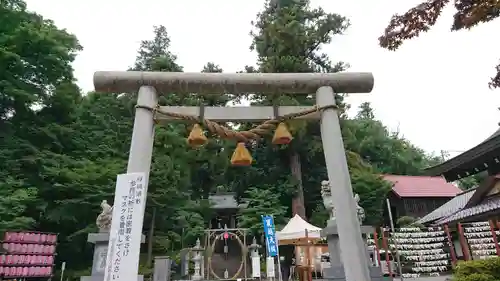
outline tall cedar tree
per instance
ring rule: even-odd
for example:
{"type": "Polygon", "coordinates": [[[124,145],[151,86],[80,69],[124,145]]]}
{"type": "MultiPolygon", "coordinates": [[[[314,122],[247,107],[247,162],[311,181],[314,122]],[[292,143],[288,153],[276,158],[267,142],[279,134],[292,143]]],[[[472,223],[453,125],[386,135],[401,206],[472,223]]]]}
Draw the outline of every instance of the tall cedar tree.
{"type": "MultiPolygon", "coordinates": [[[[148,262],[150,262],[152,251],[162,252],[173,249],[177,249],[185,245],[192,245],[196,239],[202,236],[206,221],[210,218],[210,212],[207,200],[208,195],[219,184],[224,183],[221,171],[227,168],[227,155],[221,151],[221,143],[212,137],[206,146],[197,150],[187,147],[185,137],[189,133],[190,125],[162,123],[156,127],[154,152],[149,190],[146,227],[149,233],[148,262]],[[154,235],[155,241],[151,239],[154,235]]],[[[183,68],[176,63],[177,57],[170,52],[170,39],[165,26],[155,26],[153,31],[154,35],[152,39],[142,41],[132,70],[174,72],[181,72],[183,68]]],[[[213,106],[224,106],[228,99],[226,95],[216,95],[205,97],[192,94],[160,93],[160,105],[198,105],[202,103],[213,106]]],[[[213,63],[208,63],[203,67],[202,72],[222,72],[221,68],[213,63]]]]}
{"type": "MultiPolygon", "coordinates": [[[[288,72],[336,72],[346,69],[343,63],[332,64],[327,55],[320,52],[320,48],[324,44],[331,43],[332,36],[341,34],[349,27],[349,22],[346,18],[334,13],[327,13],[321,8],[314,9],[309,6],[309,1],[305,0],[298,1],[266,2],[263,12],[259,13],[257,21],[253,24],[256,30],[252,31],[253,41],[251,49],[257,51],[259,72],[279,73],[288,72]]],[[[292,212],[306,218],[302,174],[300,149],[304,141],[300,133],[295,136],[293,143],[288,146],[288,156],[290,168],[297,186],[297,192],[292,204],[292,212]]],[[[252,96],[252,103],[257,104],[295,105],[299,104],[311,105],[316,102],[309,92],[303,95],[272,97],[256,94],[252,96]]]]}

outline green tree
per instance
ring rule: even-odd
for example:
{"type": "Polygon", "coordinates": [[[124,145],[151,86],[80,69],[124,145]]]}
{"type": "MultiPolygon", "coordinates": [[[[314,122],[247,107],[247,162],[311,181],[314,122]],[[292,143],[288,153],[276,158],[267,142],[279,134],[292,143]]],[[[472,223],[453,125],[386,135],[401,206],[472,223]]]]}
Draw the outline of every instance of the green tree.
{"type": "MultiPolygon", "coordinates": [[[[183,239],[189,239],[188,243],[194,242],[197,236],[201,235],[204,226],[202,213],[197,213],[196,205],[191,199],[191,171],[189,163],[196,156],[187,149],[185,138],[186,130],[185,126],[177,124],[160,124],[155,131],[154,151],[148,191],[148,199],[145,217],[144,231],[148,232],[148,263],[151,262],[152,251],[169,251],[173,248],[178,248],[184,243],[183,239]]],[[[165,26],[154,26],[153,38],[141,41],[137,57],[132,70],[145,71],[180,72],[183,68],[176,63],[177,57],[170,52],[170,39],[165,26]]],[[[158,93],[161,95],[159,101],[160,105],[183,105],[196,103],[195,97],[191,95],[184,95],[173,93],[158,93]]],[[[137,101],[132,97],[132,105],[137,101]]]]}
{"type": "Polygon", "coordinates": [[[369,102],[364,102],[359,106],[359,110],[356,116],[357,119],[364,119],[371,120],[375,119],[374,111],[369,102]]]}
{"type": "MultiPolygon", "coordinates": [[[[326,55],[320,53],[319,49],[323,43],[330,43],[331,35],[342,33],[348,25],[347,20],[339,15],[327,14],[322,9],[312,10],[306,1],[288,3],[280,7],[267,3],[264,11],[258,15],[258,20],[255,24],[253,48],[258,52],[259,68],[246,67],[246,72],[309,72],[320,71],[325,72],[342,70],[346,65],[342,63],[332,64],[326,55]]],[[[265,139],[251,149],[257,163],[247,170],[247,176],[231,181],[237,190],[244,190],[245,186],[260,186],[264,189],[271,184],[277,186],[283,186],[280,201],[283,206],[289,206],[288,196],[295,197],[295,204],[302,199],[307,209],[300,210],[318,222],[325,219],[320,194],[320,181],[327,178],[318,124],[306,124],[302,122],[290,122],[290,126],[295,138],[291,145],[278,148],[265,139]],[[304,165],[308,166],[304,172],[299,168],[304,165]],[[296,185],[295,190],[288,188],[296,185]],[[291,166],[291,171],[286,169],[291,166]]],[[[370,167],[370,161],[360,156],[353,150],[347,153],[354,190],[361,194],[362,202],[370,211],[367,221],[374,223],[380,221],[384,199],[391,186],[376,175],[379,171],[370,167]]],[[[293,105],[302,104],[311,105],[315,103],[314,95],[269,97],[254,92],[250,97],[253,104],[270,104],[293,105]]],[[[373,124],[373,112],[367,103],[365,118],[357,118],[352,124],[365,119],[373,124]]],[[[350,150],[349,143],[357,143],[363,140],[352,134],[345,136],[346,148],[350,150]]],[[[350,122],[342,112],[342,125],[344,132],[350,122]]],[[[337,99],[342,108],[349,107],[342,102],[342,96],[337,95],[337,99]]],[[[360,134],[363,128],[366,137],[371,137],[364,127],[357,125],[360,134]]],[[[388,135],[384,135],[383,142],[392,140],[388,135]]],[[[369,146],[372,153],[380,148],[369,146]]],[[[412,166],[411,161],[406,160],[407,166],[412,166]]],[[[298,210],[292,204],[293,213],[298,210]]],[[[383,126],[383,133],[388,134],[383,126]]],[[[382,160],[389,160],[389,156],[382,160]]]]}
{"type": "Polygon", "coordinates": [[[29,12],[24,1],[16,0],[8,0],[0,2],[0,13],[2,20],[0,27],[0,41],[2,45],[0,52],[0,63],[3,67],[0,73],[0,122],[17,115],[24,115],[32,113],[32,106],[43,102],[51,95],[54,86],[62,81],[72,81],[73,77],[71,64],[76,54],[81,48],[76,38],[64,30],[57,28],[52,22],[35,13],[29,12]]]}
{"type": "Polygon", "coordinates": [[[359,111],[356,117],[352,119],[344,119],[342,122],[342,130],[344,138],[344,143],[347,149],[360,155],[365,162],[370,164],[374,167],[376,172],[387,174],[408,175],[420,175],[424,168],[437,164],[442,160],[437,157],[426,155],[425,152],[412,144],[407,140],[400,136],[398,132],[391,132],[378,120],[374,116],[373,111],[368,103],[365,103],[360,106],[359,111]]]}
{"type": "MultiPolygon", "coordinates": [[[[345,65],[341,63],[333,64],[326,54],[319,52],[322,45],[331,43],[333,35],[342,34],[347,28],[349,24],[347,19],[337,14],[327,13],[321,8],[314,9],[309,6],[309,1],[280,2],[276,3],[267,1],[263,11],[257,15],[257,20],[254,24],[255,30],[250,34],[254,37],[251,49],[258,52],[258,72],[335,72],[345,69],[345,65]]],[[[292,206],[292,211],[306,218],[302,164],[305,151],[300,148],[307,147],[307,143],[302,139],[306,132],[305,124],[296,122],[294,125],[297,132],[294,141],[285,150],[287,154],[288,162],[294,182],[297,188],[292,206]]],[[[309,93],[299,96],[286,95],[276,96],[267,96],[254,93],[251,98],[253,104],[266,104],[295,105],[299,104],[310,105],[315,104],[315,100],[309,93]]]]}
{"type": "MultiPolygon", "coordinates": [[[[152,238],[154,228],[154,243],[149,250],[161,253],[174,249],[178,249],[184,245],[193,245],[197,238],[201,238],[205,227],[211,216],[210,206],[208,199],[209,194],[215,190],[216,186],[225,184],[224,172],[228,166],[228,150],[223,149],[227,145],[216,138],[209,138],[209,142],[203,148],[193,149],[187,146],[186,137],[189,133],[191,125],[175,123],[161,123],[156,127],[152,168],[148,194],[148,202],[144,229],[152,238]],[[153,212],[158,214],[153,221],[153,212]]],[[[153,39],[142,41],[138,53],[133,70],[150,71],[178,72],[182,71],[182,67],[177,64],[175,55],[169,51],[170,41],[166,28],[162,26],[155,26],[153,39]]],[[[195,94],[160,93],[159,104],[166,105],[199,106],[203,104],[210,106],[224,106],[230,100],[228,95],[199,96],[195,94]]],[[[217,64],[210,62],[203,67],[202,72],[223,72],[217,64]]]]}
{"type": "Polygon", "coordinates": [[[0,189],[2,194],[0,198],[0,209],[2,213],[0,224],[0,229],[4,231],[12,229],[15,230],[30,229],[35,226],[36,222],[34,218],[27,216],[27,206],[30,206],[37,196],[35,188],[27,188],[17,185],[20,183],[15,180],[10,178],[4,178],[0,184],[0,189]]]}
{"type": "Polygon", "coordinates": [[[141,41],[137,56],[132,70],[139,71],[154,71],[181,72],[183,68],[176,63],[177,57],[169,51],[170,43],[171,41],[165,26],[153,26],[153,39],[141,41]]]}
{"type": "Polygon", "coordinates": [[[99,211],[100,200],[113,198],[116,175],[123,172],[126,164],[124,154],[119,152],[118,139],[114,139],[120,131],[120,126],[128,120],[122,118],[126,111],[120,108],[122,100],[116,100],[109,96],[90,94],[83,98],[79,97],[78,89],[74,87],[62,87],[54,97],[54,102],[38,112],[38,124],[34,127],[39,133],[32,137],[33,131],[23,137],[27,139],[31,138],[33,143],[39,150],[34,156],[36,160],[27,172],[38,191],[39,199],[36,203],[41,212],[37,227],[38,230],[53,231],[57,229],[59,241],[58,255],[77,268],[88,265],[87,261],[92,255],[84,246],[87,239],[86,234],[97,230],[95,224],[95,218],[99,211]]]}
{"type": "Polygon", "coordinates": [[[487,178],[488,174],[486,173],[480,173],[464,178],[463,178],[458,181],[458,186],[463,190],[467,190],[471,189],[476,188],[487,178]]]}
{"type": "MultiPolygon", "coordinates": [[[[267,3],[263,12],[259,13],[253,33],[254,41],[252,47],[258,53],[258,69],[247,67],[247,72],[334,72],[346,69],[346,63],[332,63],[328,56],[320,52],[321,45],[330,43],[332,36],[342,34],[349,25],[348,20],[340,15],[326,13],[321,8],[311,9],[308,1],[279,2],[267,3]]],[[[374,224],[380,221],[383,209],[383,202],[391,186],[377,175],[381,173],[418,174],[422,168],[428,164],[428,158],[423,151],[413,146],[406,140],[388,131],[375,117],[369,103],[364,103],[358,116],[353,119],[347,118],[343,109],[348,108],[343,102],[342,95],[336,95],[337,101],[341,106],[341,123],[350,171],[354,190],[360,194],[362,206],[369,210],[367,221],[374,224]]],[[[266,148],[273,145],[266,143],[253,149],[258,166],[268,170],[265,175],[289,175],[291,173],[274,165],[291,166],[292,177],[288,177],[288,183],[297,185],[296,200],[303,201],[309,209],[301,211],[310,215],[314,214],[314,220],[324,217],[319,189],[321,180],[327,178],[318,124],[306,124],[302,122],[291,122],[290,126],[295,138],[290,145],[280,148],[266,148]],[[265,149],[273,153],[262,155],[257,151],[265,149]],[[307,171],[301,171],[300,166],[308,166],[307,171]],[[279,161],[274,161],[277,156],[279,161]]],[[[302,95],[271,97],[253,93],[250,97],[253,104],[310,105],[315,104],[314,96],[309,93],[302,95]]],[[[256,180],[262,178],[254,178],[249,185],[257,185],[256,180]]]]}
{"type": "Polygon", "coordinates": [[[382,221],[382,216],[385,204],[385,199],[392,187],[392,184],[386,181],[379,175],[374,172],[370,166],[366,166],[362,168],[356,168],[351,164],[355,161],[360,162],[362,159],[356,159],[359,155],[353,154],[354,159],[350,159],[351,166],[350,170],[353,187],[354,192],[360,195],[360,200],[359,205],[363,207],[366,215],[364,223],[367,225],[379,225],[382,221]]]}
{"type": "MultiPolygon", "coordinates": [[[[383,35],[379,38],[380,46],[389,50],[396,50],[402,45],[404,41],[417,37],[422,33],[428,31],[434,26],[445,7],[452,1],[448,0],[432,0],[423,2],[412,8],[402,15],[397,14],[392,16],[389,24],[386,28],[383,35]]],[[[462,0],[454,1],[454,5],[456,12],[453,17],[453,21],[451,31],[469,30],[482,23],[489,22],[500,17],[500,5],[497,1],[477,0],[479,1],[462,0]]],[[[500,87],[500,64],[496,66],[496,73],[489,83],[490,87],[495,88],[500,87]]]]}
{"type": "MultiPolygon", "coordinates": [[[[57,210],[63,204],[59,196],[63,195],[66,203],[79,196],[68,189],[63,191],[61,185],[73,183],[75,171],[70,169],[80,167],[86,161],[74,158],[68,154],[79,147],[79,140],[69,126],[75,121],[74,110],[80,99],[80,92],[73,82],[73,72],[71,66],[77,51],[81,49],[76,38],[64,30],[57,28],[52,22],[35,13],[28,11],[24,1],[9,0],[0,2],[0,13],[2,17],[2,23],[0,27],[0,40],[2,44],[0,51],[0,63],[3,67],[0,74],[0,182],[2,197],[0,204],[2,209],[0,231],[11,229],[33,229],[60,233],[60,257],[64,259],[80,252],[78,248],[71,255],[67,255],[67,235],[77,228],[77,220],[70,213],[57,216],[57,210]],[[67,224],[68,220],[73,225],[70,231],[67,224]]],[[[84,211],[85,207],[78,209],[84,211]]]]}
{"type": "Polygon", "coordinates": [[[285,215],[288,207],[282,205],[279,200],[280,194],[272,191],[273,187],[264,187],[260,186],[259,188],[255,187],[249,187],[245,193],[247,206],[240,211],[239,222],[241,227],[248,228],[254,236],[260,236],[263,234],[262,215],[274,215],[275,224],[277,229],[282,228],[286,223],[285,215]]]}

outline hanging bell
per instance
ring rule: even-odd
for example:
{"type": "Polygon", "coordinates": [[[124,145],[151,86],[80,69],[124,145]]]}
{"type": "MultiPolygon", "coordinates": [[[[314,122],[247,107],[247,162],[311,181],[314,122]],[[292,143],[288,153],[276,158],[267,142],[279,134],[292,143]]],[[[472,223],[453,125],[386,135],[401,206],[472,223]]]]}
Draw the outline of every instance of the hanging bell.
{"type": "Polygon", "coordinates": [[[289,144],[292,140],[293,138],[287,127],[286,123],[282,122],[277,126],[272,141],[273,144],[278,145],[289,144]]]}
{"type": "Polygon", "coordinates": [[[199,124],[195,124],[192,129],[187,139],[188,144],[193,147],[199,147],[203,145],[207,142],[207,138],[204,133],[200,125],[199,124]]]}
{"type": "Polygon", "coordinates": [[[241,142],[239,143],[238,143],[235,150],[232,155],[231,160],[231,164],[234,166],[249,166],[251,165],[253,160],[251,155],[247,148],[245,147],[245,143],[241,142]]]}

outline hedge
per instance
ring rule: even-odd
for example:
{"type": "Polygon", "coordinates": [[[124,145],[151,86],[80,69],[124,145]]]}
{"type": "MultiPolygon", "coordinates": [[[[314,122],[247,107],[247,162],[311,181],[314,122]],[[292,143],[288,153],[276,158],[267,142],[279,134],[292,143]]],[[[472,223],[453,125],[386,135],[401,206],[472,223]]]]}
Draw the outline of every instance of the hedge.
{"type": "Polygon", "coordinates": [[[496,257],[483,260],[478,260],[462,262],[458,263],[454,270],[453,281],[500,281],[500,257],[496,257]]]}

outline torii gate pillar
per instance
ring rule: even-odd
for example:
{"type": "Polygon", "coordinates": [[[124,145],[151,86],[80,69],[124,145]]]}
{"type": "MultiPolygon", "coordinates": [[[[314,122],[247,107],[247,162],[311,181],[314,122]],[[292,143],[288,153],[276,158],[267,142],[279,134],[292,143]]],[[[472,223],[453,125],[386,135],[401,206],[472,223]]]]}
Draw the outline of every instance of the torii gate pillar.
{"type": "MultiPolygon", "coordinates": [[[[270,73],[266,74],[258,73],[240,73],[236,74],[214,73],[179,73],[157,72],[95,72],[94,77],[94,85],[97,92],[134,92],[139,90],[127,172],[144,172],[146,176],[146,191],[150,172],[154,135],[154,112],[146,108],[154,108],[157,104],[157,90],[166,93],[172,92],[179,93],[207,93],[228,92],[232,93],[253,92],[266,93],[271,95],[276,93],[297,94],[311,93],[316,91],[317,105],[322,106],[335,105],[334,90],[339,93],[369,93],[372,89],[374,83],[372,73],[270,73]]],[[[338,216],[337,221],[343,265],[347,281],[371,281],[366,256],[366,247],[362,239],[342,138],[337,112],[332,108],[323,109],[320,115],[321,133],[328,175],[331,185],[331,190],[338,216]]],[[[221,107],[214,110],[219,113],[220,119],[228,119],[226,114],[222,114],[226,108],[221,107]]],[[[235,115],[228,118],[235,121],[241,120],[241,116],[235,115]]],[[[258,110],[250,114],[262,116],[262,111],[258,110]]],[[[134,276],[127,276],[125,281],[138,279],[134,276]]],[[[133,244],[141,241],[132,241],[133,244]]]]}
{"type": "MultiPolygon", "coordinates": [[[[146,182],[145,189],[147,190],[152,157],[154,137],[154,113],[146,108],[136,107],[133,130],[127,168],[127,173],[142,172],[146,173],[146,182]]],[[[157,104],[158,100],[158,96],[155,88],[151,86],[143,86],[139,88],[137,104],[150,108],[154,108],[157,104]]]]}

